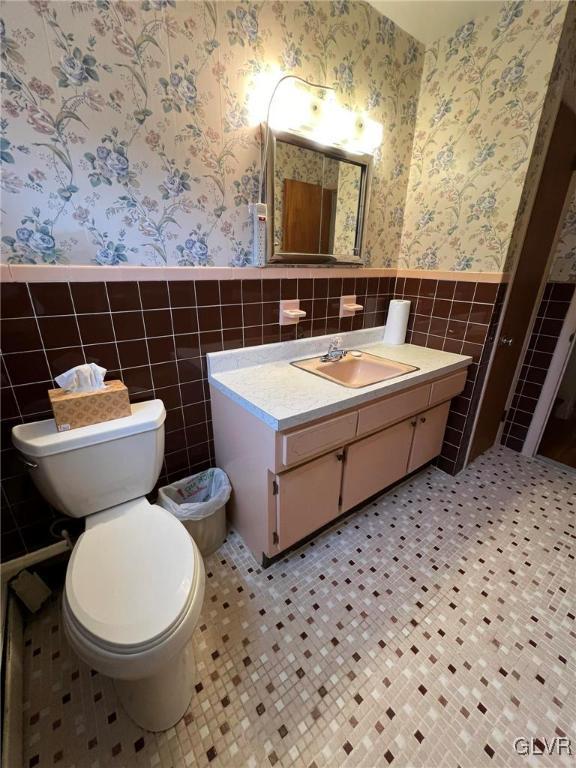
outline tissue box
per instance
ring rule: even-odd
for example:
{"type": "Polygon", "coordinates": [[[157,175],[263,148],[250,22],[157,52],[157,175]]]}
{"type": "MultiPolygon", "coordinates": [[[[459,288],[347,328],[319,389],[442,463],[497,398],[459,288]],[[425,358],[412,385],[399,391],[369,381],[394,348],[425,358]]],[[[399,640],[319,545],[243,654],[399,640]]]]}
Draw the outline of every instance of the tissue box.
{"type": "Polygon", "coordinates": [[[77,428],[124,417],[131,415],[128,391],[122,381],[116,380],[105,381],[105,389],[88,392],[70,392],[61,388],[48,390],[48,394],[58,431],[66,431],[77,428]]]}

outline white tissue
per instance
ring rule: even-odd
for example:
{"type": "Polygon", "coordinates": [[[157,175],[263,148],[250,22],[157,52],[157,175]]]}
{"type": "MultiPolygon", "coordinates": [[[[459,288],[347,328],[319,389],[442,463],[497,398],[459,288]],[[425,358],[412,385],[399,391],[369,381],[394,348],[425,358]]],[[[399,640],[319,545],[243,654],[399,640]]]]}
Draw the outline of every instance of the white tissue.
{"type": "Polygon", "coordinates": [[[56,383],[61,387],[72,392],[88,392],[98,390],[104,388],[104,377],[106,373],[106,369],[94,363],[80,365],[73,368],[60,375],[55,378],[56,383]]]}

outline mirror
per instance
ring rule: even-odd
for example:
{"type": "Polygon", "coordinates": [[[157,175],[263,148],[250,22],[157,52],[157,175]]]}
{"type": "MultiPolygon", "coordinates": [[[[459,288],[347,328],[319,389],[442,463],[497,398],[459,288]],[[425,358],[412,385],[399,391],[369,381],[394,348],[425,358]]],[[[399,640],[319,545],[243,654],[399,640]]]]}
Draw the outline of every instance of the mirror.
{"type": "Polygon", "coordinates": [[[275,134],[271,143],[271,152],[268,162],[268,190],[269,234],[268,260],[273,263],[361,263],[361,254],[370,166],[370,158],[353,156],[337,150],[324,148],[300,137],[275,134]]]}

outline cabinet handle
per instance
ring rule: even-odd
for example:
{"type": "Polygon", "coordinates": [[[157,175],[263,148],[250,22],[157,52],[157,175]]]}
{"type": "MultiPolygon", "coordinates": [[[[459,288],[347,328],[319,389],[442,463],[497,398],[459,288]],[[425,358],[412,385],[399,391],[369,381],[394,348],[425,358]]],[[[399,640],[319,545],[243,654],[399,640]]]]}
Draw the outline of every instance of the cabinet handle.
{"type": "Polygon", "coordinates": [[[345,457],[344,451],[340,453],[336,454],[336,459],[337,457],[338,461],[343,462],[345,457]]]}
{"type": "Polygon", "coordinates": [[[426,421],[426,417],[421,417],[420,419],[421,423],[425,423],[426,421]]]}
{"type": "Polygon", "coordinates": [[[413,420],[410,422],[411,426],[415,427],[417,425],[417,421],[415,420],[413,420]]]}

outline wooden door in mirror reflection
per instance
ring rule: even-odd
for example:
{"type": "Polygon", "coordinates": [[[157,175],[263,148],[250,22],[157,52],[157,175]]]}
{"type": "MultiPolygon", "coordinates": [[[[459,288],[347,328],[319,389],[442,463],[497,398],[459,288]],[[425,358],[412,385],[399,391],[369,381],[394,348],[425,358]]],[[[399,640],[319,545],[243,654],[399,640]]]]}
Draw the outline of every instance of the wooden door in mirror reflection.
{"type": "Polygon", "coordinates": [[[311,254],[330,253],[330,241],[332,230],[331,226],[334,190],[325,189],[321,186],[291,179],[284,179],[283,223],[282,232],[282,250],[289,253],[306,253],[311,254]]]}

